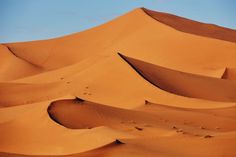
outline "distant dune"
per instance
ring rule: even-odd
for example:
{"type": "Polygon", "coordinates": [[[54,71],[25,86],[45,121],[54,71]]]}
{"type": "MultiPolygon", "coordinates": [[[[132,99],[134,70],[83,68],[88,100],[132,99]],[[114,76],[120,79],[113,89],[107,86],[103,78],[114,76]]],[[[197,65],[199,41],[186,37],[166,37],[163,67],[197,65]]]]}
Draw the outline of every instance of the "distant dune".
{"type": "Polygon", "coordinates": [[[176,16],[171,14],[153,11],[145,8],[143,8],[144,11],[153,18],[177,30],[187,33],[195,34],[196,35],[203,36],[207,37],[214,38],[231,42],[236,42],[236,30],[231,29],[223,27],[218,26],[213,24],[208,24],[195,21],[181,17],[176,16]]]}
{"type": "Polygon", "coordinates": [[[9,43],[0,44],[0,157],[78,157],[97,156],[106,157],[135,156],[144,157],[148,156],[183,157],[218,157],[222,156],[235,157],[236,131],[236,30],[199,22],[173,15],[154,11],[144,8],[138,8],[106,23],[85,31],[54,39],[25,42],[9,43]]]}

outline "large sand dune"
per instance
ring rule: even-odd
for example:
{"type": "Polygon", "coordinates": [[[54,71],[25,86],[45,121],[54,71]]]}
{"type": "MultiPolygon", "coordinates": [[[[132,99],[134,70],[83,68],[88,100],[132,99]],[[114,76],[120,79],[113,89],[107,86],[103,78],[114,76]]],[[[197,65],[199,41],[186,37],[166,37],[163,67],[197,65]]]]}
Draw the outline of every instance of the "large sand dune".
{"type": "Polygon", "coordinates": [[[181,17],[176,16],[171,14],[153,11],[145,8],[142,9],[149,15],[155,19],[163,23],[180,31],[184,32],[212,38],[233,42],[235,43],[236,41],[236,34],[235,30],[218,26],[213,24],[208,24],[195,21],[191,20],[181,17]]]}
{"type": "Polygon", "coordinates": [[[188,97],[205,99],[209,100],[220,101],[232,101],[232,102],[236,101],[236,82],[217,78],[214,78],[192,74],[187,73],[173,70],[162,67],[144,62],[139,60],[123,56],[122,54],[118,54],[128,63],[143,77],[148,81],[156,86],[161,89],[172,93],[177,94],[188,97]]]}
{"type": "Polygon", "coordinates": [[[109,157],[132,156],[199,157],[218,157],[222,156],[235,157],[236,133],[236,61],[236,30],[221,27],[214,25],[201,23],[173,15],[153,11],[143,8],[138,8],[107,23],[85,31],[54,39],[26,42],[0,44],[0,157],[75,157],[96,156],[109,157]]]}

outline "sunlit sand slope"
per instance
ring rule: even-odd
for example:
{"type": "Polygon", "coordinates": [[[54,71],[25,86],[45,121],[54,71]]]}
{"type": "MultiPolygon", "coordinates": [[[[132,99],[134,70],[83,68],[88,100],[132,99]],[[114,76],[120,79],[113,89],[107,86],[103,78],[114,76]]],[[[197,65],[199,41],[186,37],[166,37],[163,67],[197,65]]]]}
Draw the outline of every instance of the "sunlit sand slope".
{"type": "Polygon", "coordinates": [[[236,30],[225,28],[219,26],[197,22],[170,14],[153,11],[143,8],[138,8],[97,27],[81,32],[54,39],[36,41],[0,44],[0,157],[101,157],[137,157],[153,156],[174,157],[178,156],[185,157],[235,157],[236,133],[236,46],[236,30]]]}

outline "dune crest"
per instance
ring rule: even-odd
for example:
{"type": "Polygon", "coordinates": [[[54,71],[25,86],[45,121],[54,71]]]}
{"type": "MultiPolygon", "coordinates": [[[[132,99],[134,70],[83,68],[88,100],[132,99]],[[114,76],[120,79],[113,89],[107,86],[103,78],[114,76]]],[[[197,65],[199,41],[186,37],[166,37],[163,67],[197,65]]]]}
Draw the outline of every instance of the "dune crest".
{"type": "Polygon", "coordinates": [[[102,25],[77,33],[53,39],[35,41],[0,44],[0,157],[81,157],[94,156],[110,157],[125,156],[154,157],[159,156],[174,157],[178,156],[185,157],[218,157],[222,156],[235,157],[236,133],[236,61],[236,31],[218,26],[194,21],[170,14],[153,11],[143,8],[137,8],[102,25]]]}
{"type": "Polygon", "coordinates": [[[203,23],[195,21],[181,17],[166,13],[154,11],[144,8],[141,9],[145,10],[143,11],[152,17],[153,18],[171,27],[180,31],[206,37],[214,38],[227,41],[236,43],[236,30],[222,27],[216,25],[203,23]]]}
{"type": "Polygon", "coordinates": [[[188,97],[198,98],[211,100],[218,101],[236,101],[236,81],[230,81],[214,78],[185,73],[184,72],[176,71],[155,65],[148,63],[135,59],[124,56],[119,53],[120,56],[145,79],[154,85],[161,89],[172,93],[177,94],[188,97]]]}

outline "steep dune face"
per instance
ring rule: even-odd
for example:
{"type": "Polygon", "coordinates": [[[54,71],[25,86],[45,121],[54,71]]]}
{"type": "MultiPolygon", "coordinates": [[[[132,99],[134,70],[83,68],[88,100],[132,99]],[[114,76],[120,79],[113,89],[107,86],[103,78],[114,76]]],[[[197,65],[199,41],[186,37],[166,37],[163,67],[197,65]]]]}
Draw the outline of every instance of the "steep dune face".
{"type": "Polygon", "coordinates": [[[142,8],[138,8],[103,25],[78,33],[54,39],[28,42],[8,43],[0,45],[0,157],[52,157],[56,156],[73,157],[98,156],[110,157],[125,156],[164,156],[171,157],[180,156],[187,157],[192,156],[235,157],[236,133],[236,84],[235,80],[236,56],[235,30],[197,22],[172,15],[152,11],[142,8]],[[124,54],[119,56],[118,52],[124,54]]]}
{"type": "Polygon", "coordinates": [[[124,131],[130,127],[139,130],[138,125],[142,124],[143,125],[147,125],[146,121],[150,125],[155,125],[156,127],[165,128],[163,127],[170,128],[165,126],[163,122],[159,118],[154,115],[145,112],[126,109],[119,108],[87,101],[76,98],[78,99],[62,100],[52,102],[48,108],[48,112],[51,118],[56,122],[66,127],[75,129],[92,128],[102,126],[108,126],[119,130],[124,131]]]}
{"type": "Polygon", "coordinates": [[[205,99],[217,101],[236,101],[236,81],[230,81],[214,78],[197,75],[185,73],[184,72],[176,71],[155,65],[148,63],[135,59],[124,56],[121,53],[120,56],[138,72],[143,77],[148,81],[156,86],[161,89],[172,93],[177,94],[188,97],[205,99]]]}
{"type": "Polygon", "coordinates": [[[235,143],[235,136],[234,136],[236,127],[234,118],[227,117],[228,113],[225,113],[226,110],[231,111],[231,113],[235,113],[235,107],[217,110],[211,109],[187,109],[156,104],[155,103],[147,102],[140,107],[134,110],[127,110],[110,107],[103,105],[85,101],[80,99],[76,99],[72,100],[62,100],[52,103],[48,111],[50,115],[60,124],[70,128],[93,127],[97,125],[105,125],[113,128],[117,130],[126,131],[135,136],[135,138],[128,139],[121,139],[122,145],[120,146],[114,145],[111,147],[105,147],[79,154],[74,154],[73,156],[119,156],[123,155],[132,156],[143,156],[148,154],[151,156],[160,155],[160,150],[164,155],[175,156],[179,154],[182,156],[200,156],[203,152],[203,156],[217,156],[220,154],[234,156],[233,146],[235,143]],[[187,151],[178,145],[191,145],[191,151],[187,151]],[[228,147],[221,147],[221,149],[216,149],[218,144],[226,144],[228,147]],[[196,151],[198,153],[191,153],[196,151]],[[206,146],[209,149],[205,149],[206,146]]]}
{"type": "Polygon", "coordinates": [[[42,72],[42,70],[41,68],[27,62],[18,58],[18,57],[13,54],[12,53],[7,47],[1,44],[0,45],[0,81],[4,81],[7,80],[7,81],[16,79],[32,75],[42,72]]]}
{"type": "Polygon", "coordinates": [[[197,35],[202,36],[218,39],[236,43],[236,30],[226,28],[211,24],[208,24],[195,21],[181,17],[166,13],[159,12],[150,10],[145,8],[143,8],[144,11],[153,18],[171,27],[180,31],[197,35]]]}
{"type": "MultiPolygon", "coordinates": [[[[54,101],[49,107],[48,112],[51,118],[56,122],[66,127],[75,129],[90,128],[101,126],[107,126],[118,129],[122,130],[129,125],[136,125],[137,130],[139,125],[144,126],[152,126],[169,129],[175,125],[176,129],[180,126],[181,127],[192,131],[189,127],[195,127],[196,130],[207,127],[207,131],[215,131],[219,132],[234,131],[236,130],[236,125],[234,125],[236,122],[235,118],[226,116],[228,115],[224,113],[224,109],[218,110],[219,117],[215,117],[209,113],[217,113],[214,109],[186,109],[178,107],[172,107],[164,105],[159,105],[154,103],[148,102],[139,107],[135,110],[130,110],[113,107],[86,101],[81,99],[75,99],[54,101]],[[191,123],[187,122],[189,117],[191,117],[191,123]]],[[[235,112],[236,108],[234,107],[230,107],[231,113],[235,112]]],[[[140,127],[140,131],[145,128],[140,127]]]]}
{"type": "MultiPolygon", "coordinates": [[[[40,41],[6,44],[17,56],[47,70],[55,69],[81,61],[93,55],[98,54],[110,55],[112,53],[120,51],[130,56],[134,56],[138,58],[142,58],[147,61],[152,63],[156,63],[173,69],[215,77],[220,77],[218,73],[219,69],[223,69],[226,67],[232,68],[236,67],[234,59],[236,54],[235,51],[235,44],[231,43],[180,32],[173,28],[169,27],[146,14],[143,9],[137,9],[131,12],[100,26],[94,28],[86,31],[55,39],[40,41]]],[[[194,22],[192,25],[195,26],[194,22]]]]}
{"type": "MultiPolygon", "coordinates": [[[[34,84],[38,82],[42,83],[45,82],[51,82],[54,80],[60,81],[62,89],[57,87],[57,91],[64,90],[65,87],[71,95],[75,95],[83,99],[104,104],[108,104],[115,107],[132,108],[136,107],[143,103],[145,99],[161,104],[169,104],[173,106],[178,106],[196,108],[219,108],[233,106],[236,104],[234,103],[227,103],[211,101],[196,99],[190,99],[187,97],[171,94],[156,87],[149,83],[141,77],[119,56],[116,54],[109,57],[104,58],[100,60],[95,61],[91,65],[91,60],[88,62],[84,62],[83,66],[80,64],[75,64],[77,65],[67,67],[60,70],[53,71],[30,77],[16,81],[16,83],[21,83],[26,82],[30,84],[34,84]],[[119,83],[116,81],[119,80],[119,83]],[[61,80],[59,79],[64,78],[61,80]]],[[[21,97],[24,97],[24,93],[22,93],[21,97]]]]}
{"type": "Polygon", "coordinates": [[[222,79],[235,80],[236,80],[236,69],[234,68],[226,68],[225,71],[222,76],[222,79]]]}
{"type": "MultiPolygon", "coordinates": [[[[93,149],[112,143],[117,138],[130,137],[126,134],[106,127],[98,127],[91,130],[86,129],[76,130],[67,129],[57,124],[51,120],[47,113],[47,108],[51,101],[44,101],[46,102],[37,103],[30,105],[25,105],[17,106],[9,108],[1,108],[0,111],[1,120],[0,123],[0,137],[1,141],[0,146],[0,152],[7,152],[23,154],[28,154],[35,155],[39,154],[44,155],[57,155],[70,154],[82,152],[93,149]]],[[[60,99],[67,99],[72,97],[61,97],[60,99]]]]}

